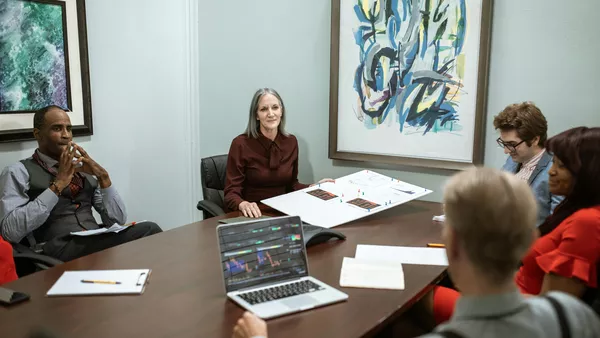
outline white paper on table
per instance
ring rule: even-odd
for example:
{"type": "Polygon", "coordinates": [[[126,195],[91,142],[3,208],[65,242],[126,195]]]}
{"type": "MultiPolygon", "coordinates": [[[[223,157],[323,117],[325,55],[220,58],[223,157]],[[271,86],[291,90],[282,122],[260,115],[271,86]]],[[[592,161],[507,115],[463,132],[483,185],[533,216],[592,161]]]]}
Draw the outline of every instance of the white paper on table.
{"type": "Polygon", "coordinates": [[[435,216],[433,217],[433,221],[440,222],[442,223],[445,222],[445,215],[438,215],[440,216],[435,216]]]}
{"type": "Polygon", "coordinates": [[[355,258],[363,260],[386,261],[390,261],[405,264],[427,265],[444,266],[448,266],[448,262],[445,248],[429,248],[415,247],[393,246],[363,245],[358,245],[356,251],[355,258]]]}
{"type": "Polygon", "coordinates": [[[340,277],[340,286],[345,287],[373,288],[378,289],[383,289],[404,290],[405,286],[402,264],[396,262],[386,261],[375,261],[344,257],[340,277]]]}
{"type": "Polygon", "coordinates": [[[151,269],[129,269],[127,270],[99,270],[65,271],[47,293],[47,296],[89,295],[107,295],[130,294],[142,294],[151,272],[151,269]],[[119,282],[119,284],[87,283],[82,282],[82,280],[102,280],[119,282]]]}
{"type": "Polygon", "coordinates": [[[128,228],[128,226],[122,226],[116,223],[111,226],[112,227],[106,228],[101,228],[93,230],[87,230],[75,232],[71,232],[70,234],[76,236],[90,236],[97,235],[105,233],[118,233],[128,228]]]}
{"type": "Polygon", "coordinates": [[[333,182],[327,182],[286,194],[263,200],[261,202],[285,214],[300,216],[302,220],[308,223],[328,228],[334,227],[403,204],[431,193],[432,191],[368,170],[364,170],[337,179],[333,182]],[[318,188],[330,194],[331,198],[319,198],[307,193],[318,188]],[[349,202],[357,198],[369,202],[355,201],[358,206],[349,202]]]}

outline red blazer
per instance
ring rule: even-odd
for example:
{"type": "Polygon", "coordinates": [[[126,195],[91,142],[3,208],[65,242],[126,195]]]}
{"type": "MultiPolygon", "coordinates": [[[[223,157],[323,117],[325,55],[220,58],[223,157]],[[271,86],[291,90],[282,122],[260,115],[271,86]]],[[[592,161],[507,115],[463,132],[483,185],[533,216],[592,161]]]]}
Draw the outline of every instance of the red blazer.
{"type": "Polygon", "coordinates": [[[15,263],[13,257],[12,251],[12,247],[9,243],[5,241],[0,236],[0,285],[6,283],[10,282],[17,279],[17,276],[15,268],[15,263]]]}
{"type": "Polygon", "coordinates": [[[577,278],[591,288],[597,288],[597,268],[600,261],[600,206],[596,206],[579,210],[567,218],[548,234],[536,240],[523,260],[523,264],[516,276],[516,282],[523,293],[536,295],[540,293],[544,276],[550,273],[569,278],[577,278]]]}

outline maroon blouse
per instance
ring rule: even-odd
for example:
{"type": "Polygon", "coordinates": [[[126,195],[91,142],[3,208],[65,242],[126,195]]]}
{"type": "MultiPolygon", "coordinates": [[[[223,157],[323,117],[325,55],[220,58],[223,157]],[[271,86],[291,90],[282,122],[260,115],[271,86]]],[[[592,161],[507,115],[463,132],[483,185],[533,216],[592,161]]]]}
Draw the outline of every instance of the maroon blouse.
{"type": "Polygon", "coordinates": [[[279,133],[273,142],[261,134],[255,139],[244,134],[240,135],[233,140],[229,151],[226,174],[226,181],[224,193],[225,206],[229,211],[238,210],[238,206],[242,201],[255,202],[308,187],[309,186],[298,182],[298,142],[294,135],[285,136],[279,133]]]}

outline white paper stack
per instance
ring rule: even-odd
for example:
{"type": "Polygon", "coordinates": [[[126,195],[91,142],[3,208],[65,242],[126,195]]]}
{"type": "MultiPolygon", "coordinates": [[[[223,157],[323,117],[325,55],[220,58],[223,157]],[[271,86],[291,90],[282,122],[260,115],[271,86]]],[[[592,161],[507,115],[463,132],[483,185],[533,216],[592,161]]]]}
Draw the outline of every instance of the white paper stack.
{"type": "Polygon", "coordinates": [[[128,228],[126,224],[122,226],[116,223],[111,226],[112,227],[105,228],[101,228],[93,230],[85,230],[76,232],[72,232],[69,234],[76,236],[90,236],[102,234],[107,233],[118,233],[128,228]]]}
{"type": "Polygon", "coordinates": [[[434,248],[414,247],[392,246],[366,245],[358,245],[356,251],[355,255],[357,259],[366,260],[394,262],[404,264],[427,265],[444,266],[448,266],[448,262],[445,248],[434,248]]]}
{"type": "Polygon", "coordinates": [[[445,248],[434,248],[391,246],[367,245],[357,245],[355,258],[344,257],[340,277],[340,286],[345,287],[373,288],[380,289],[404,290],[405,285],[404,276],[402,264],[448,266],[448,262],[445,248]]]}
{"type": "Polygon", "coordinates": [[[344,257],[340,278],[340,286],[345,287],[372,288],[381,289],[404,290],[405,285],[402,264],[393,262],[363,260],[354,258],[344,257]]]}

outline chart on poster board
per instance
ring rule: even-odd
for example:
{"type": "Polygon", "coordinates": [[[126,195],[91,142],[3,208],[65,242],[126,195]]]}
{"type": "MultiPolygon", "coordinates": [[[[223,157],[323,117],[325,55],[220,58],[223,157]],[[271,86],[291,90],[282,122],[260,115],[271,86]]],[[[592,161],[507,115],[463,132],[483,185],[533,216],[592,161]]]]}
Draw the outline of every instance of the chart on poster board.
{"type": "Polygon", "coordinates": [[[424,196],[432,192],[431,190],[410,184],[406,182],[368,170],[364,170],[339,178],[332,182],[324,183],[286,194],[263,200],[261,202],[285,214],[300,216],[303,221],[314,225],[330,228],[394,207],[424,196]]]}

